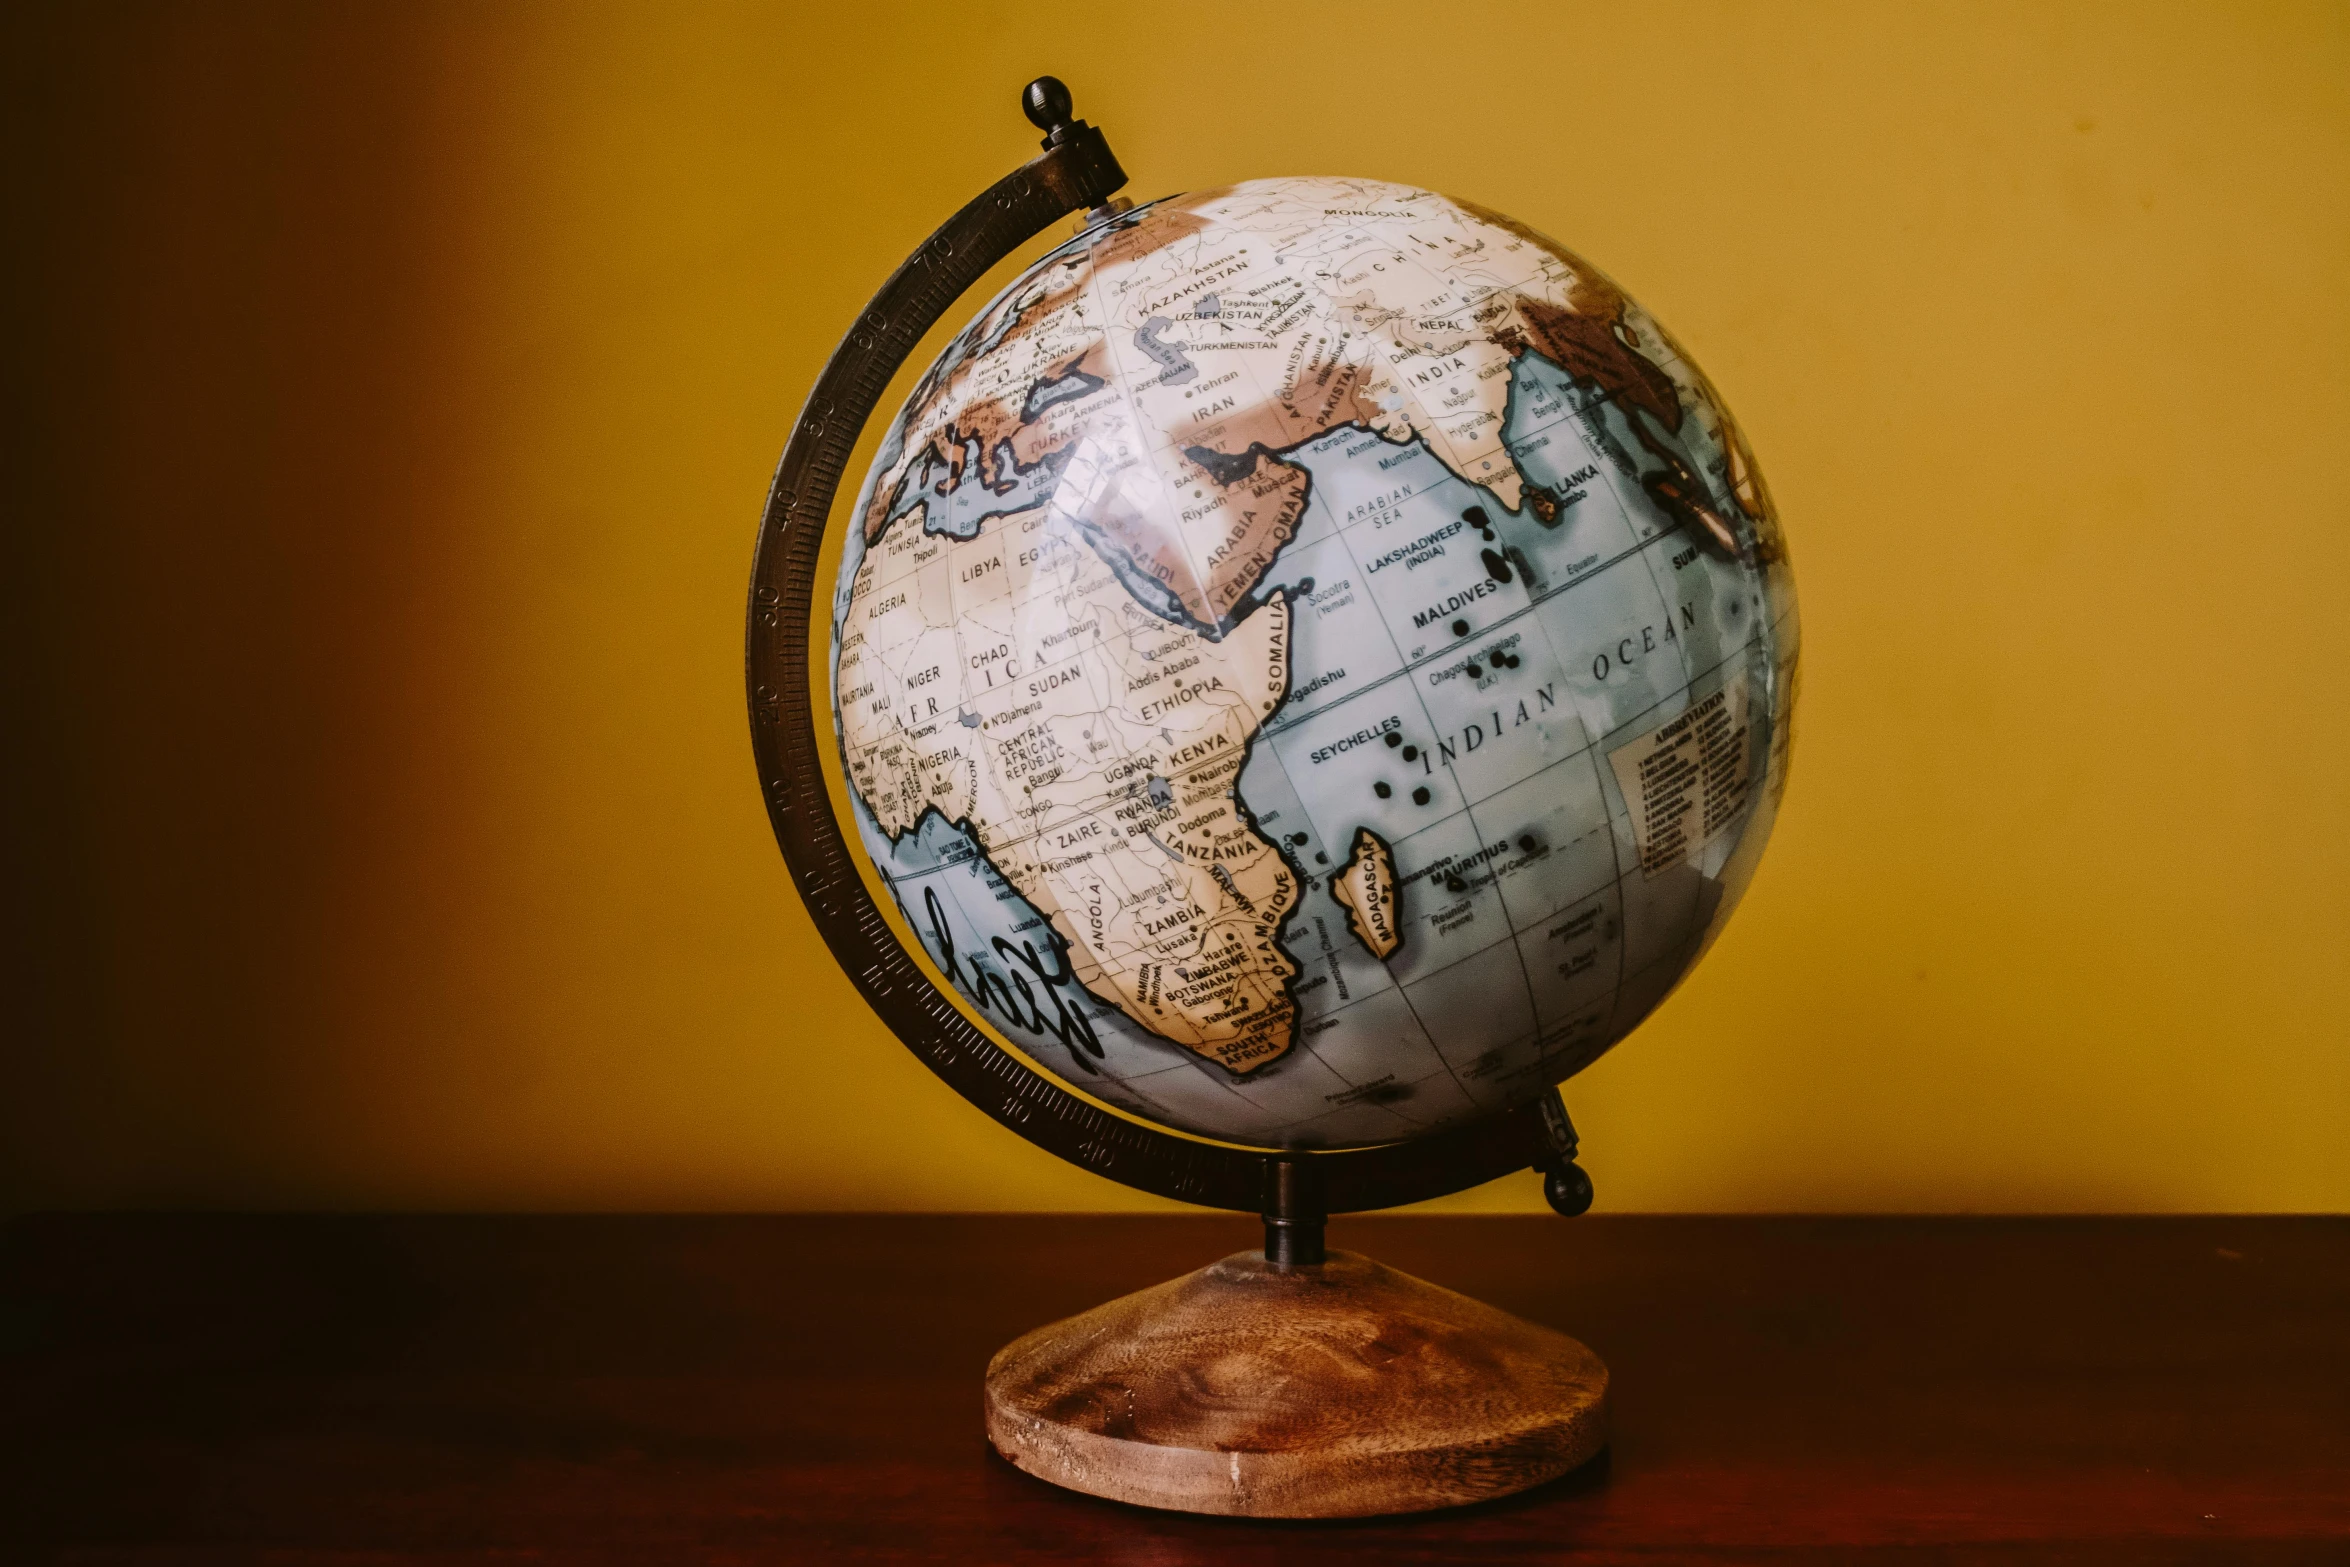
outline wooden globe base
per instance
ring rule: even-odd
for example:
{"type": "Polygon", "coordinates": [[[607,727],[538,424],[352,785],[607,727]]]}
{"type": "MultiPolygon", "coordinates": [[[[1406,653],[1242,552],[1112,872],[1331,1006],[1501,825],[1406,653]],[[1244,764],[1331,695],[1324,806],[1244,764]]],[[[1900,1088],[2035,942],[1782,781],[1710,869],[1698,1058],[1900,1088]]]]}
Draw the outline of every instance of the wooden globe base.
{"type": "Polygon", "coordinates": [[[1606,1367],[1577,1340],[1348,1252],[1332,1251],[1323,1263],[1284,1267],[1248,1251],[1029,1333],[996,1354],[984,1379],[987,1432],[995,1450],[1026,1472],[1073,1490],[1156,1508],[1255,1517],[1331,1518],[1419,1511],[1499,1498],[1568,1473],[1605,1445],[1606,1367]]]}

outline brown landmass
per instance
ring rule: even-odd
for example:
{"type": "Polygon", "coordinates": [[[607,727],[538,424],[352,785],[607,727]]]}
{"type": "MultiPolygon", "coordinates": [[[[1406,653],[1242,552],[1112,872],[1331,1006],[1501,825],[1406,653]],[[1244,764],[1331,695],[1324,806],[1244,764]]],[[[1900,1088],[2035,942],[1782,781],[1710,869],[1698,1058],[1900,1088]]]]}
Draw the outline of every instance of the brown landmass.
{"type": "MultiPolygon", "coordinates": [[[[1510,313],[1488,328],[1489,337],[1516,357],[1531,350],[1559,365],[1574,380],[1594,384],[1628,410],[1644,411],[1665,433],[1678,433],[1685,418],[1679,392],[1671,377],[1642,351],[1637,330],[1626,320],[1627,301],[1611,284],[1577,262],[1566,308],[1522,292],[1509,295],[1510,313]]],[[[1637,416],[1626,420],[1643,447],[1666,468],[1642,479],[1648,496],[1718,552],[1736,554],[1737,533],[1680,454],[1662,440],[1637,416]]],[[[1759,522],[1762,514],[1746,500],[1756,488],[1743,482],[1753,467],[1725,416],[1723,423],[1732,466],[1731,480],[1741,509],[1759,522]]],[[[1537,233],[1498,214],[1472,208],[1482,219],[1505,227],[1556,254],[1563,254],[1537,233]]],[[[1549,496],[1529,492],[1537,518],[1547,526],[1557,521],[1557,507],[1549,496]]]]}
{"type": "Polygon", "coordinates": [[[1281,550],[1296,533],[1308,497],[1310,474],[1275,454],[1337,427],[1373,424],[1382,413],[1366,394],[1377,368],[1341,358],[1342,340],[1305,351],[1286,387],[1271,397],[1228,410],[1184,433],[1173,517],[1110,515],[1100,518],[1103,538],[1133,569],[1168,588],[1189,618],[1215,636],[1223,636],[1281,550]],[[1189,547],[1195,543],[1207,551],[1195,567],[1189,547]]]}
{"type": "Polygon", "coordinates": [[[1572,308],[1562,308],[1526,294],[1513,298],[1515,319],[1493,329],[1492,338],[1517,355],[1530,348],[1561,366],[1572,378],[1594,383],[1626,405],[1644,410],[1667,431],[1678,431],[1683,413],[1672,379],[1629,340],[1631,330],[1622,322],[1623,298],[1610,289],[1578,276],[1570,297],[1572,308]]]}
{"type": "Polygon", "coordinates": [[[1088,519],[1096,533],[1096,547],[1137,574],[1161,584],[1176,600],[1187,618],[1212,638],[1221,638],[1234,625],[1234,611],[1244,603],[1279,552],[1297,530],[1311,482],[1307,471],[1258,447],[1233,458],[1198,447],[1187,449],[1185,473],[1198,481],[1176,499],[1177,513],[1109,508],[1088,519]],[[1195,561],[1194,546],[1206,552],[1195,561]]]}
{"type": "Polygon", "coordinates": [[[1220,642],[1155,616],[1134,598],[1096,546],[1050,528],[1050,504],[991,518],[969,539],[922,535],[916,512],[905,513],[857,568],[837,669],[844,758],[852,785],[891,836],[915,830],[927,811],[965,825],[995,868],[1068,940],[1068,963],[1079,984],[1153,1033],[1243,1077],[1282,1057],[1296,1040],[1295,961],[1279,946],[1279,929],[1305,888],[1277,845],[1254,826],[1236,791],[1254,734],[1287,695],[1291,605],[1279,591],[1220,642]]]}
{"type": "Polygon", "coordinates": [[[1708,494],[1678,458],[1667,452],[1668,472],[1647,474],[1642,481],[1645,492],[1660,506],[1722,555],[1734,557],[1739,546],[1734,526],[1715,509],[1708,494]]]}
{"type": "MultiPolygon", "coordinates": [[[[934,366],[911,396],[900,427],[913,437],[935,421],[939,409],[953,405],[983,364],[999,363],[1017,353],[1024,340],[1065,326],[1063,312],[1082,311],[1082,300],[1098,269],[1129,263],[1202,232],[1209,222],[1193,213],[1170,208],[1153,214],[1148,224],[1120,228],[1085,251],[1071,253],[1038,278],[1036,291],[1014,307],[1018,316],[993,347],[968,355],[942,376],[934,366]]],[[[1069,421],[1044,418],[1023,424],[1025,385],[1017,398],[965,398],[953,419],[911,440],[898,461],[896,482],[878,486],[862,523],[869,546],[885,528],[897,485],[929,459],[946,467],[948,489],[963,482],[969,443],[977,442],[982,482],[997,490],[1009,489],[1011,476],[997,472],[998,447],[1008,438],[1017,462],[1029,467],[1070,439],[1069,421]]],[[[1106,379],[1108,369],[1098,322],[1090,342],[1030,380],[1052,378],[1078,367],[1106,379]]]]}
{"type": "Polygon", "coordinates": [[[1334,899],[1346,909],[1349,928],[1375,958],[1385,961],[1402,943],[1395,870],[1388,845],[1367,827],[1358,829],[1347,864],[1331,877],[1330,891],[1334,899]]]}
{"type": "Polygon", "coordinates": [[[1481,221],[1515,235],[1568,264],[1572,274],[1567,309],[1521,292],[1508,295],[1515,316],[1490,329],[1491,338],[1517,355],[1530,347],[1580,379],[1592,381],[1612,396],[1647,412],[1667,431],[1678,432],[1684,415],[1673,381],[1642,349],[1637,331],[1626,322],[1627,300],[1606,278],[1536,230],[1508,216],[1472,202],[1455,199],[1457,205],[1481,221]]]}
{"type": "Polygon", "coordinates": [[[1717,396],[1711,400],[1718,419],[1728,464],[1728,476],[1732,497],[1754,526],[1754,545],[1757,558],[1765,564],[1781,560],[1785,553],[1783,533],[1775,507],[1742,432],[1717,396]]]}
{"type": "MultiPolygon", "coordinates": [[[[1083,254],[1068,257],[1038,278],[1036,291],[1017,307],[1017,317],[992,348],[968,354],[942,376],[935,365],[918,384],[900,423],[910,438],[897,464],[898,482],[922,469],[926,457],[947,467],[949,489],[963,482],[968,442],[978,443],[983,482],[1000,489],[1009,480],[993,473],[998,444],[1020,430],[1022,406],[1002,398],[963,397],[964,388],[983,367],[1012,357],[1025,340],[1053,328],[1063,312],[1081,299],[1091,282],[1090,268],[1083,254]],[[931,428],[940,410],[961,401],[954,418],[931,428]]],[[[862,524],[869,544],[878,538],[886,525],[898,483],[878,485],[862,524]]],[[[1063,356],[1068,364],[1075,364],[1083,353],[1063,356]]]]}

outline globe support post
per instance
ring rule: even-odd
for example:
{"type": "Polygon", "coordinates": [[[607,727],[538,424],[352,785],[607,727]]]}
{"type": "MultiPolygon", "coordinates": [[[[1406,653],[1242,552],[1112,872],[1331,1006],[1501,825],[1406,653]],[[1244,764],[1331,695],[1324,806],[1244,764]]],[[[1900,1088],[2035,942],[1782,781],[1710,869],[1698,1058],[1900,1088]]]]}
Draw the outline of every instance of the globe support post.
{"type": "Polygon", "coordinates": [[[1282,1158],[1272,1163],[1271,1201],[1262,1217],[1265,1228],[1264,1258],[1270,1263],[1283,1267],[1318,1265],[1325,1260],[1324,1234],[1326,1219],[1319,1169],[1310,1159],[1282,1158]]]}

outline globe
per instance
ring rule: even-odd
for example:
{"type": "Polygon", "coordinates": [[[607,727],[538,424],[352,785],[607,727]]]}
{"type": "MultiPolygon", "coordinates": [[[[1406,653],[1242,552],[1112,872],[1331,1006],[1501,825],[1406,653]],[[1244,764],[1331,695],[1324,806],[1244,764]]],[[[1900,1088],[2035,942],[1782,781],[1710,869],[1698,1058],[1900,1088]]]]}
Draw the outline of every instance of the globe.
{"type": "Polygon", "coordinates": [[[1797,605],[1779,524],[1753,457],[1720,398],[1658,324],[1594,268],[1529,228],[1467,202],[1379,181],[1286,177],[1107,212],[1019,276],[929,366],[888,426],[857,500],[831,603],[833,720],[861,847],[933,968],[1002,1039],[1064,1084],[1157,1126],[1259,1149],[1335,1149],[1397,1143],[1524,1106],[1613,1046],[1661,1003],[1724,925],[1762,854],[1786,778],[1798,643],[1797,605]]]}

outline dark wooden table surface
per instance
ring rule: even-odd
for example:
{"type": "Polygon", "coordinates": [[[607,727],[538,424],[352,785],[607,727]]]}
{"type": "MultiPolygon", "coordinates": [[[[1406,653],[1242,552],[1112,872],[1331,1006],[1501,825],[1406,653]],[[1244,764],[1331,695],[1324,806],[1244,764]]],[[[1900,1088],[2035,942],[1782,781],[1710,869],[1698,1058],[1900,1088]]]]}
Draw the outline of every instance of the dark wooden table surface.
{"type": "Polygon", "coordinates": [[[1252,1244],[1253,1224],[1216,1218],[32,1218],[0,1228],[0,1559],[12,1563],[937,1563],[1676,1562],[2350,1562],[2350,1220],[1359,1219],[1334,1223],[1333,1241],[1584,1337],[1611,1363],[1616,1411],[1613,1449],[1581,1473],[1516,1499],[1450,1514],[1352,1524],[1270,1524],[1153,1514],[1055,1491],[996,1460],[979,1437],[979,1376],[991,1351],[1027,1328],[1252,1244]]]}

